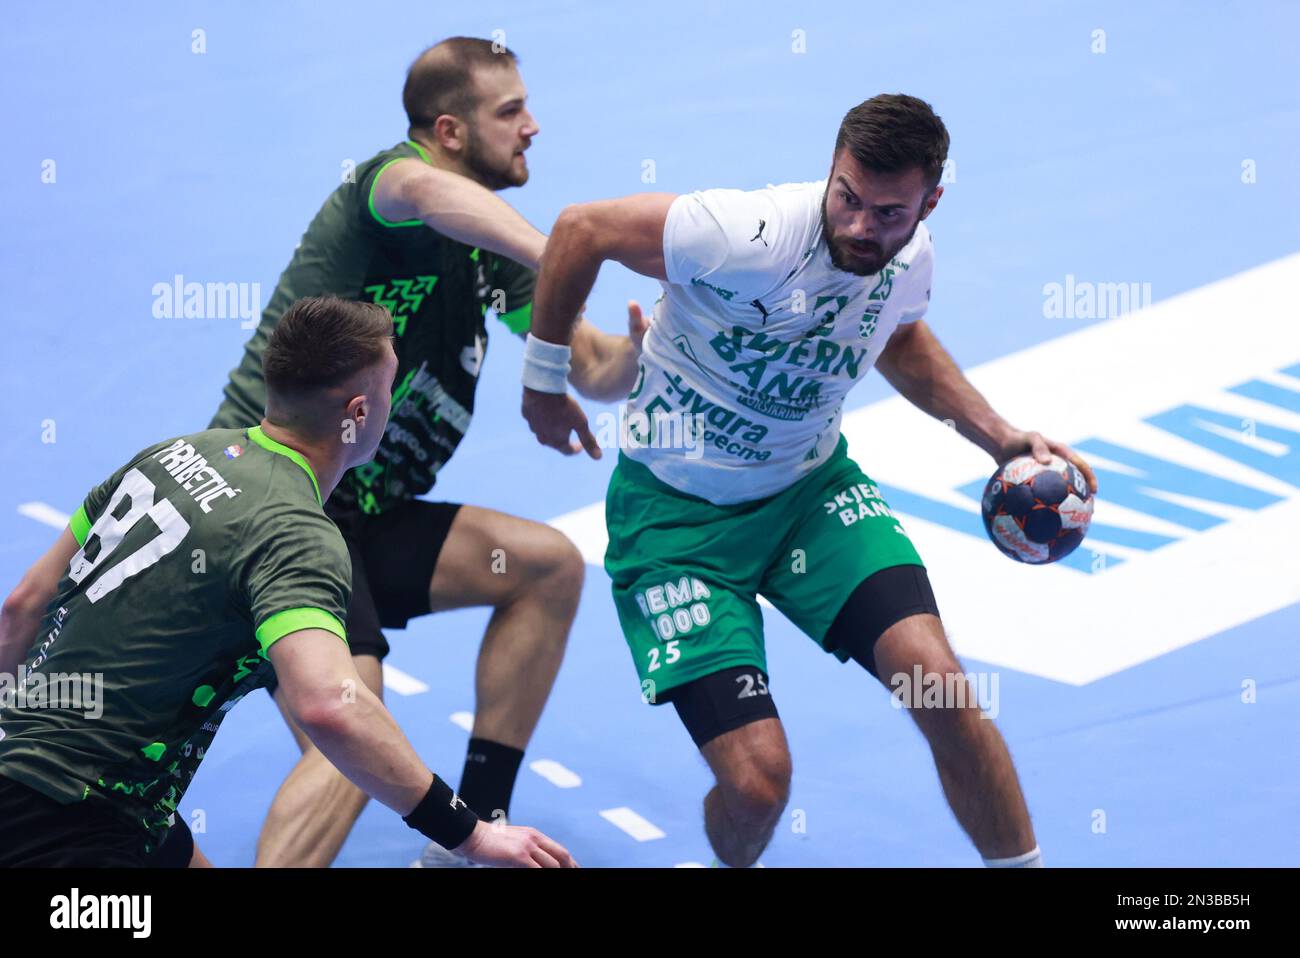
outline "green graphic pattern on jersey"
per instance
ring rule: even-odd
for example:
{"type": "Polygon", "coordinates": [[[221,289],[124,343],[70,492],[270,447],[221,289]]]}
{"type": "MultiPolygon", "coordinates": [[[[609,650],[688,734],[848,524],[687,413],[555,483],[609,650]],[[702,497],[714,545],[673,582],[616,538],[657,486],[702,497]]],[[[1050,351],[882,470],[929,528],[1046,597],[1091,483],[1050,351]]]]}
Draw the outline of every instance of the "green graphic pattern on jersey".
{"type": "Polygon", "coordinates": [[[429,159],[421,147],[409,141],[374,156],[355,168],[353,182],[344,182],[331,194],[307,229],[225,389],[225,398],[211,424],[216,427],[243,427],[261,421],[266,395],[260,361],[270,334],[288,306],[301,297],[326,294],[381,303],[393,314],[399,367],[391,418],[374,461],[348,474],[333,493],[334,500],[372,514],[428,491],[465,433],[473,413],[475,390],[488,339],[485,317],[489,307],[515,334],[529,329],[535,273],[513,261],[450,240],[416,220],[394,223],[381,218],[374,208],[375,181],[386,167],[402,159],[429,159]]]}
{"type": "Polygon", "coordinates": [[[271,671],[266,650],[281,637],[304,628],[321,628],[345,638],[343,624],[350,590],[350,559],[336,525],[323,514],[316,481],[305,458],[254,429],[209,430],[149,447],[90,493],[69,524],[82,549],[74,556],[43,621],[38,640],[0,710],[0,773],[65,803],[102,801],[142,825],[148,848],[159,840],[226,713],[244,695],[263,684],[271,671]],[[101,715],[92,717],[83,698],[32,694],[57,689],[61,676],[102,676],[101,715]]]}

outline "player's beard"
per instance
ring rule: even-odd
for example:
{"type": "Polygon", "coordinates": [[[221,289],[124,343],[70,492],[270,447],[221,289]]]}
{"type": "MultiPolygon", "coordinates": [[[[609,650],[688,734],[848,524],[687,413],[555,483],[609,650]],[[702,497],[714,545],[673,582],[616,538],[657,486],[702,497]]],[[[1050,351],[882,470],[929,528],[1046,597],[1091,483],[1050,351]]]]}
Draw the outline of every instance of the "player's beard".
{"type": "Polygon", "coordinates": [[[919,212],[907,236],[891,248],[885,250],[878,244],[870,244],[872,256],[868,259],[855,258],[845,250],[843,241],[837,242],[832,233],[827,214],[828,192],[823,195],[821,207],[821,224],[828,248],[832,264],[836,269],[861,276],[869,276],[881,272],[897,253],[911,241],[921,220],[919,212]]]}
{"type": "Polygon", "coordinates": [[[516,154],[512,153],[504,167],[489,160],[481,148],[479,138],[473,127],[468,127],[463,161],[467,169],[473,177],[486,188],[495,191],[513,187],[523,186],[527,182],[529,175],[526,165],[521,173],[514,171],[514,159],[516,154]]]}

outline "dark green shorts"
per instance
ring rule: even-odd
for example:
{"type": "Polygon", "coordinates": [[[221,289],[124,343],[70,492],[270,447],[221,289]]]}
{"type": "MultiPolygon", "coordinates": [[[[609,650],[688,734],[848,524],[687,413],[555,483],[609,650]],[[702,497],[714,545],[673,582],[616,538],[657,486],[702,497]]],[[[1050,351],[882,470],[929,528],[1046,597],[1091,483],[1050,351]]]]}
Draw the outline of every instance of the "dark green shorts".
{"type": "MultiPolygon", "coordinates": [[[[912,543],[875,486],[848,455],[844,438],[826,462],[785,490],[769,498],[721,507],[678,491],[654,477],[648,468],[621,455],[607,490],[606,513],[609,541],[605,562],[621,624],[641,680],[643,697],[652,702],[666,690],[731,666],[755,666],[767,672],[761,613],[756,599],[760,593],[824,650],[826,634],[856,586],[875,572],[897,565],[923,565],[912,543]]],[[[845,662],[849,655],[840,649],[826,649],[845,662]]]]}

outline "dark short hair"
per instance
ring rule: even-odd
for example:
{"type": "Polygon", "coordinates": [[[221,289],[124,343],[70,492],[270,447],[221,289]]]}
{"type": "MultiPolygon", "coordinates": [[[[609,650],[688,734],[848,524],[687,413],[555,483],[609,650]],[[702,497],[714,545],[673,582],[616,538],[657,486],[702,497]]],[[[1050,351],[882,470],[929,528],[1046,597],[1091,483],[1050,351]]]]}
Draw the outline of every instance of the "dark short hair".
{"type": "Polygon", "coordinates": [[[477,68],[512,66],[517,63],[516,55],[498,42],[478,38],[452,37],[438,43],[422,52],[409,68],[403,90],[403,106],[411,129],[432,126],[438,117],[445,114],[466,118],[478,104],[473,85],[473,70],[477,68]]]}
{"type": "Polygon", "coordinates": [[[850,109],[840,125],[835,144],[835,152],[845,149],[865,168],[874,172],[897,173],[913,167],[920,167],[931,190],[939,183],[949,146],[949,135],[941,119],[924,100],[902,94],[879,94],[850,109]]]}
{"type": "Polygon", "coordinates": [[[275,326],[263,355],[263,370],[268,392],[294,398],[340,385],[359,372],[380,361],[393,337],[393,322],[387,309],[375,303],[346,300],[333,296],[303,298],[292,304],[275,326]]]}

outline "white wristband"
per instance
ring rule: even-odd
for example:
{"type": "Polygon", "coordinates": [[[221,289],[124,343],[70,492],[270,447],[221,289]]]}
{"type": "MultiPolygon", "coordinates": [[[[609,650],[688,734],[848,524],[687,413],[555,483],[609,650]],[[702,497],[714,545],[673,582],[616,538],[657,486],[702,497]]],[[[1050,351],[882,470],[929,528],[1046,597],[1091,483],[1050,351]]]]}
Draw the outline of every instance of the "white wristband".
{"type": "Polygon", "coordinates": [[[523,385],[536,391],[564,395],[567,391],[567,380],[570,370],[571,347],[541,340],[529,333],[526,342],[522,380],[523,385]]]}

